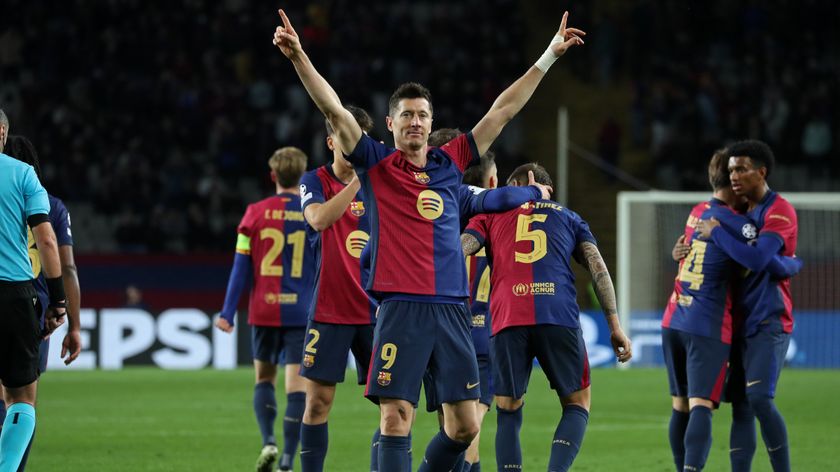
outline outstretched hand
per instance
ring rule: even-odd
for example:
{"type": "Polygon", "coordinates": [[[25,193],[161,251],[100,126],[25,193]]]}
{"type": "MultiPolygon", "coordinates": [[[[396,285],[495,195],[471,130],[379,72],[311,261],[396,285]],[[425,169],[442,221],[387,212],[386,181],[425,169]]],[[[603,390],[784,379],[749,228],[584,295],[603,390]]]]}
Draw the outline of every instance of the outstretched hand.
{"type": "Polygon", "coordinates": [[[541,198],[545,200],[550,199],[551,193],[553,192],[553,188],[550,186],[544,185],[536,182],[533,171],[528,171],[528,185],[533,186],[539,189],[541,193],[541,198]]]}
{"type": "Polygon", "coordinates": [[[586,33],[579,29],[571,27],[567,27],[568,11],[566,11],[562,18],[560,27],[556,35],[559,40],[552,41],[551,48],[553,53],[558,57],[562,56],[567,50],[573,46],[579,46],[584,44],[582,37],[586,35],[586,33]]]}
{"type": "Polygon", "coordinates": [[[278,47],[285,56],[290,59],[294,59],[298,54],[302,53],[302,48],[299,37],[283,9],[278,10],[283,26],[277,26],[274,35],[273,44],[278,47]]]}

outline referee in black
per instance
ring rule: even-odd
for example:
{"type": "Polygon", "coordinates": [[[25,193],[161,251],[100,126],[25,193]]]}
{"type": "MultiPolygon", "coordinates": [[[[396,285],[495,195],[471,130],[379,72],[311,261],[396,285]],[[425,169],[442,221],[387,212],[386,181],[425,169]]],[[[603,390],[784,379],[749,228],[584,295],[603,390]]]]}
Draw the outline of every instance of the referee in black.
{"type": "Polygon", "coordinates": [[[0,109],[0,380],[4,388],[4,398],[7,410],[0,437],[0,472],[17,472],[29,445],[35,428],[35,405],[37,381],[39,374],[39,342],[64,322],[66,304],[56,237],[48,220],[49,203],[46,191],[38,180],[31,166],[2,153],[9,133],[9,122],[4,112],[0,109]],[[37,299],[33,283],[32,264],[42,264],[50,294],[50,304],[46,314],[46,328],[42,330],[35,304],[37,299]],[[29,260],[27,224],[31,230],[40,254],[29,260]]]}

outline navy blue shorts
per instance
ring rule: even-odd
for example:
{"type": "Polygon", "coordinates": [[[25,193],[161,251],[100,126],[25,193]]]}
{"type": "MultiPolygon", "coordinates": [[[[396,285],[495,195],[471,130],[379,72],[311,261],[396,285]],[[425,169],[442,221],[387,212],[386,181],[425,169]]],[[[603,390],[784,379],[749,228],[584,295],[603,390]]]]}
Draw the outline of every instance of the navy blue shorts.
{"type": "Polygon", "coordinates": [[[366,381],[373,342],[374,326],[369,324],[361,325],[346,325],[326,323],[322,323],[310,320],[307,325],[304,346],[303,359],[301,364],[300,375],[310,379],[330,383],[339,383],[344,381],[348,357],[348,353],[352,351],[356,361],[358,385],[363,385],[366,381]]]}
{"type": "MultiPolygon", "coordinates": [[[[480,391],[479,403],[486,405],[491,407],[494,393],[491,361],[489,355],[477,355],[477,360],[479,372],[479,379],[480,383],[478,387],[480,391]]],[[[436,399],[434,382],[436,381],[428,369],[423,377],[423,384],[426,400],[426,408],[428,412],[433,412],[438,410],[441,405],[436,399]]]]}
{"type": "Polygon", "coordinates": [[[734,339],[731,359],[730,374],[727,381],[726,396],[726,401],[742,401],[746,399],[746,394],[756,394],[774,398],[777,385],[789,345],[791,335],[784,332],[780,322],[774,320],[765,324],[761,324],[757,333],[749,337],[734,339]]]}
{"type": "Polygon", "coordinates": [[[41,341],[39,349],[39,369],[40,373],[46,372],[47,368],[48,359],[49,355],[50,339],[49,338],[41,341]]]}
{"type": "Polygon", "coordinates": [[[554,325],[537,325],[533,326],[515,326],[504,329],[491,338],[491,351],[494,359],[493,377],[496,395],[520,399],[526,393],[534,358],[538,360],[552,388],[562,398],[590,386],[590,369],[583,336],[580,328],[571,328],[554,325]]]}
{"type": "Polygon", "coordinates": [[[381,304],[374,337],[374,347],[365,395],[376,403],[379,397],[402,399],[417,405],[421,383],[427,368],[434,379],[434,392],[437,403],[448,403],[479,398],[479,373],[470,330],[471,316],[465,304],[429,303],[391,300],[381,304]]]}
{"type": "Polygon", "coordinates": [[[716,404],[720,403],[727,372],[727,365],[730,353],[730,345],[715,339],[668,328],[662,328],[662,335],[663,352],[667,370],[671,396],[708,399],[716,404]]]}
{"type": "Polygon", "coordinates": [[[273,327],[252,325],[251,329],[252,339],[252,355],[253,359],[274,364],[301,364],[303,343],[305,331],[304,327],[273,327]]]}

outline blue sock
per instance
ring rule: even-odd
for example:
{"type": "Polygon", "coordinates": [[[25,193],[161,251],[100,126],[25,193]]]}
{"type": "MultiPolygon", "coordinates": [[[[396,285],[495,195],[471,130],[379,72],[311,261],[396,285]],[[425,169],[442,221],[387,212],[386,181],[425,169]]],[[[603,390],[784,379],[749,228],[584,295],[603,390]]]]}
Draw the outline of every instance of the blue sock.
{"type": "Polygon", "coordinates": [[[277,414],[277,409],[274,386],[269,382],[262,382],[255,385],[253,399],[253,405],[256,418],[263,440],[263,445],[272,444],[276,444],[276,439],[274,433],[274,424],[277,414]]]}
{"type": "Polygon", "coordinates": [[[325,459],[328,447],[328,423],[316,425],[309,425],[301,422],[301,452],[300,456],[301,466],[301,470],[305,472],[319,472],[323,471],[325,459]]]}
{"type": "Polygon", "coordinates": [[[761,395],[748,395],[749,403],[758,419],[765,445],[767,449],[771,464],[774,472],[790,472],[790,461],[787,432],[785,422],[783,418],[777,409],[772,398],[761,395]]]}
{"type": "Polygon", "coordinates": [[[686,429],[684,441],[685,447],[685,453],[684,470],[689,471],[698,471],[703,469],[711,447],[712,441],[712,410],[704,406],[696,406],[691,409],[689,421],[686,429]]]}
{"type": "Polygon", "coordinates": [[[563,408],[563,414],[556,430],[552,443],[551,452],[548,469],[551,472],[563,472],[569,470],[582,444],[588,421],[589,415],[587,410],[577,405],[569,405],[563,408]]]}
{"type": "Polygon", "coordinates": [[[522,457],[519,434],[523,419],[522,406],[516,410],[505,410],[497,406],[497,431],[495,439],[495,449],[497,466],[500,470],[505,469],[517,470],[522,468],[522,457]]]}
{"type": "Polygon", "coordinates": [[[302,418],[305,408],[305,392],[292,392],[287,394],[287,404],[283,421],[283,434],[284,446],[279,463],[278,468],[282,470],[291,470],[293,467],[294,457],[300,440],[301,424],[302,418]]]}
{"type": "Polygon", "coordinates": [[[389,436],[381,433],[379,443],[379,459],[378,457],[379,470],[390,472],[410,472],[412,466],[411,461],[410,448],[411,440],[410,436],[389,436]]]}
{"type": "Polygon", "coordinates": [[[464,453],[470,444],[450,439],[442,429],[441,429],[437,435],[432,438],[428,445],[424,455],[423,461],[418,469],[418,472],[424,472],[451,471],[458,461],[463,461],[464,453]]]}
{"type": "Polygon", "coordinates": [[[13,471],[17,470],[28,447],[34,432],[35,424],[35,410],[33,406],[25,403],[14,403],[8,407],[0,439],[0,471],[13,471]]]}
{"type": "Polygon", "coordinates": [[[370,472],[378,472],[379,468],[378,454],[379,448],[379,443],[381,434],[381,430],[377,428],[374,433],[372,437],[371,443],[370,462],[370,472]]]}
{"type": "Polygon", "coordinates": [[[756,440],[755,417],[754,413],[748,402],[744,401],[732,402],[732,421],[730,433],[730,460],[732,472],[750,472],[752,460],[756,449],[756,440]]]}
{"type": "Polygon", "coordinates": [[[470,469],[467,471],[464,472],[481,472],[481,467],[480,462],[477,462],[472,464],[470,469]]]}
{"type": "Polygon", "coordinates": [[[684,438],[689,419],[689,413],[677,411],[672,409],[671,419],[669,425],[669,439],[673,457],[677,472],[683,472],[683,468],[685,455],[684,438]]]}

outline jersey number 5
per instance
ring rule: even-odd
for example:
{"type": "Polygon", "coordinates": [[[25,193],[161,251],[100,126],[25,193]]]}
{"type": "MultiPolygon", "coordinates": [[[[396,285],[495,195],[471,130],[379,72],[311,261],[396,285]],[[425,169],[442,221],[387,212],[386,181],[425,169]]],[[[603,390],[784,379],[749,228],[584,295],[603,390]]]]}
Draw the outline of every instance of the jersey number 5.
{"type": "Polygon", "coordinates": [[[533,242],[533,248],[531,252],[525,253],[515,251],[515,261],[523,263],[533,263],[541,259],[547,255],[547,237],[545,231],[538,229],[531,229],[532,222],[545,222],[548,215],[542,214],[532,214],[530,215],[520,214],[517,220],[516,241],[529,241],[533,242]]]}
{"type": "Polygon", "coordinates": [[[271,239],[271,246],[265,254],[260,265],[260,275],[265,276],[283,276],[283,265],[282,260],[278,261],[281,256],[286,243],[293,246],[291,272],[291,277],[298,278],[302,277],[303,258],[305,246],[305,231],[297,231],[290,234],[286,237],[282,231],[274,228],[264,228],[259,232],[260,240],[271,239]]]}

